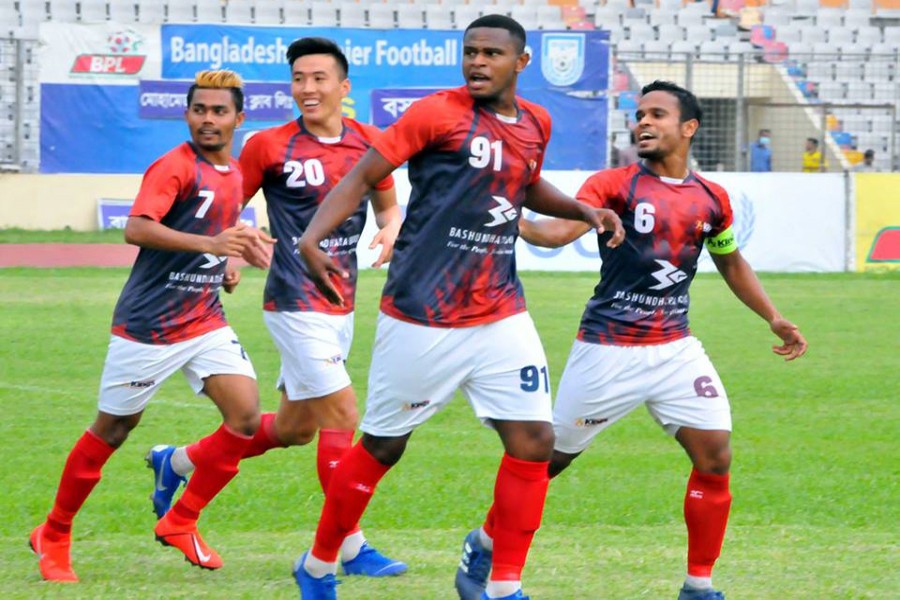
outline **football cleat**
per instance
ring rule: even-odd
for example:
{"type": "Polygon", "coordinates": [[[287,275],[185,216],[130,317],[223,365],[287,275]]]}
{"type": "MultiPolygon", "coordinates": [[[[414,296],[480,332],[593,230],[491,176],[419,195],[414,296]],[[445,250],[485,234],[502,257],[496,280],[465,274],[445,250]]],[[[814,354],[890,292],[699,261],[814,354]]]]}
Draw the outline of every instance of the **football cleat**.
{"type": "Polygon", "coordinates": [[[46,539],[43,535],[45,524],[41,524],[32,531],[29,540],[29,544],[34,553],[38,556],[39,568],[42,578],[48,581],[71,583],[80,581],[72,568],[70,556],[71,539],[69,535],[58,541],[53,542],[46,539]]]}
{"type": "Polygon", "coordinates": [[[484,591],[481,597],[481,600],[530,600],[530,597],[524,595],[523,591],[520,589],[513,594],[509,595],[499,598],[492,598],[484,591]]]}
{"type": "Polygon", "coordinates": [[[300,589],[300,596],[301,600],[337,600],[336,590],[336,586],[340,583],[334,575],[329,573],[320,578],[315,578],[306,571],[304,564],[306,557],[308,553],[306,551],[295,563],[293,569],[293,574],[296,582],[300,589]]]}
{"type": "Polygon", "coordinates": [[[154,489],[150,497],[153,504],[153,509],[158,519],[162,518],[170,508],[173,497],[179,486],[187,481],[186,477],[179,475],[172,469],[171,458],[176,447],[165,445],[156,445],[148,451],[145,460],[148,468],[152,469],[154,473],[154,489]]]}
{"type": "Polygon", "coordinates": [[[469,533],[464,540],[462,556],[455,576],[455,586],[461,600],[481,600],[483,596],[492,563],[492,552],[484,548],[481,544],[478,527],[469,533]]]}
{"type": "Polygon", "coordinates": [[[712,588],[702,589],[691,588],[685,585],[681,589],[678,596],[678,600],[724,600],[725,598],[723,593],[712,588]]]}
{"type": "Polygon", "coordinates": [[[408,570],[407,565],[403,562],[391,559],[385,556],[372,547],[367,542],[362,545],[357,556],[353,559],[342,563],[344,575],[361,575],[371,577],[399,576],[408,570]]]}
{"type": "Polygon", "coordinates": [[[194,522],[186,526],[173,525],[170,518],[166,516],[159,520],[154,529],[156,540],[164,546],[171,546],[181,551],[185,555],[185,560],[196,566],[210,570],[218,569],[223,566],[223,562],[217,552],[206,545],[200,535],[194,522]]]}

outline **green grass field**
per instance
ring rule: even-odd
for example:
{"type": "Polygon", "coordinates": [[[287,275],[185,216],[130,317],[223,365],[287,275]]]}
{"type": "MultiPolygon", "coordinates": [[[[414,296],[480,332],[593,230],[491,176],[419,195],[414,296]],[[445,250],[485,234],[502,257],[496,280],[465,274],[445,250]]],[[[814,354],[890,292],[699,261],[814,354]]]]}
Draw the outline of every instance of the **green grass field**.
{"type": "MultiPolygon", "coordinates": [[[[764,323],[741,306],[717,276],[699,276],[693,287],[692,329],[705,344],[728,388],[734,415],[733,513],[715,580],[730,600],[900,598],[898,455],[900,368],[900,275],[764,275],[763,282],[785,314],[799,324],[811,343],[808,357],[787,365],[768,350],[774,340],[764,323]]],[[[151,475],[142,460],[148,447],[159,442],[185,444],[212,431],[220,421],[210,401],[192,396],[180,375],[165,384],[126,445],[108,462],[103,479],[75,522],[73,560],[82,582],[72,587],[42,583],[26,541],[29,532],[48,512],[66,454],[93,416],[112,309],[128,271],[121,269],[26,270],[0,270],[0,444],[3,468],[0,472],[0,588],[3,598],[297,598],[290,564],[311,542],[322,499],[315,473],[314,446],[275,451],[242,464],[241,474],[205,512],[200,528],[227,563],[216,573],[189,568],[177,552],[154,543],[150,503],[151,475]]],[[[657,428],[643,410],[609,430],[551,487],[542,528],[537,534],[525,575],[526,589],[536,600],[674,598],[684,574],[685,537],[681,509],[689,463],[675,443],[657,428]]],[[[338,589],[343,599],[449,599],[462,536],[479,522],[489,503],[501,447],[492,432],[479,426],[467,405],[460,399],[415,434],[404,459],[383,481],[362,524],[374,545],[411,564],[408,575],[387,581],[348,579],[338,589]]],[[[595,276],[525,273],[522,279],[557,382],[595,276]]],[[[265,411],[278,405],[273,386],[279,360],[261,319],[262,274],[248,272],[236,294],[225,298],[227,314],[258,369],[265,411]]],[[[368,272],[362,276],[351,375],[363,398],[382,274],[368,272]]]]}

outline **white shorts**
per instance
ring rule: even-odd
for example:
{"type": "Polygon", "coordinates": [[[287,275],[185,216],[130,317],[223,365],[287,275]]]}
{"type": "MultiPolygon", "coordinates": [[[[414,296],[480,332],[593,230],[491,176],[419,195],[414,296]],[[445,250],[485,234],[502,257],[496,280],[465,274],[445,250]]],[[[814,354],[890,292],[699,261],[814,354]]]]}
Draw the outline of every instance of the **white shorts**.
{"type": "Polygon", "coordinates": [[[333,315],[307,311],[295,312],[264,311],[264,319],[281,357],[281,368],[276,388],[285,392],[289,400],[303,400],[322,397],[350,386],[351,382],[345,364],[352,342],[354,322],[353,312],[347,315],[333,315]]]}
{"type": "Polygon", "coordinates": [[[194,392],[199,395],[203,390],[205,378],[214,375],[233,374],[256,378],[253,366],[231,327],[224,327],[185,341],[162,345],[140,343],[117,336],[111,336],[100,385],[98,407],[100,411],[117,416],[133,415],[141,412],[165,380],[176,371],[181,369],[194,392]]]}
{"type": "Polygon", "coordinates": [[[669,343],[646,346],[612,346],[575,341],[560,382],[553,414],[556,437],[555,450],[573,454],[583,451],[597,434],[644,403],[655,420],[672,436],[682,426],[705,430],[731,430],[731,415],[727,394],[717,373],[699,341],[693,337],[687,337],[669,343]]]}
{"type": "Polygon", "coordinates": [[[495,420],[550,421],[552,416],[547,363],[541,343],[531,317],[525,312],[491,323],[472,327],[450,328],[431,327],[402,321],[383,314],[378,317],[372,364],[370,368],[366,412],[360,428],[370,435],[393,437],[407,434],[426,421],[448,403],[459,388],[482,421],[495,420]]]}

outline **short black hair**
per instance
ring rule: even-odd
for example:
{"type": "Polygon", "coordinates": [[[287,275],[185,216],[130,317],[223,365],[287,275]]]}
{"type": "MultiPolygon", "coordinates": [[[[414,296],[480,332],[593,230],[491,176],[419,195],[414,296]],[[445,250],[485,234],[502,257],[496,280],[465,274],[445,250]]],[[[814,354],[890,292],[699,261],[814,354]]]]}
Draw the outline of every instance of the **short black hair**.
{"type": "Polygon", "coordinates": [[[818,139],[812,137],[808,137],[810,138],[807,138],[807,141],[812,143],[814,146],[818,147],[819,143],[818,139]]]}
{"type": "Polygon", "coordinates": [[[642,88],[641,92],[642,96],[655,91],[662,91],[673,95],[679,100],[680,118],[680,122],[684,123],[689,120],[696,119],[700,124],[702,121],[702,110],[698,100],[694,94],[672,82],[656,80],[642,88]]]}
{"type": "Polygon", "coordinates": [[[286,58],[291,68],[298,58],[309,55],[323,54],[333,56],[340,67],[342,80],[349,75],[349,65],[346,57],[338,45],[334,42],[326,38],[318,37],[304,37],[296,40],[291,43],[286,52],[286,58]]]}
{"type": "Polygon", "coordinates": [[[867,149],[864,153],[864,157],[867,158],[874,158],[876,152],[872,149],[867,149]]]}
{"type": "Polygon", "coordinates": [[[513,38],[517,41],[516,48],[519,54],[523,53],[526,45],[526,33],[522,25],[515,20],[505,15],[493,14],[489,14],[478,18],[468,25],[464,32],[464,35],[474,28],[498,28],[507,30],[513,38]]]}

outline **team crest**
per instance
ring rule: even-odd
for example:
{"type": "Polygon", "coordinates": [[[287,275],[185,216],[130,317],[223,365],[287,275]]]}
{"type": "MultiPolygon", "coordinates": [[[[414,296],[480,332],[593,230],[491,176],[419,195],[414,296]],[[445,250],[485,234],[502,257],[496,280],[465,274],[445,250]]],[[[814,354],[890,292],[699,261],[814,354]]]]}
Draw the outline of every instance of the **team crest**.
{"type": "Polygon", "coordinates": [[[568,86],[577,82],[583,73],[585,58],[585,34],[555,33],[543,34],[542,41],[541,68],[543,76],[553,86],[568,86]]]}

